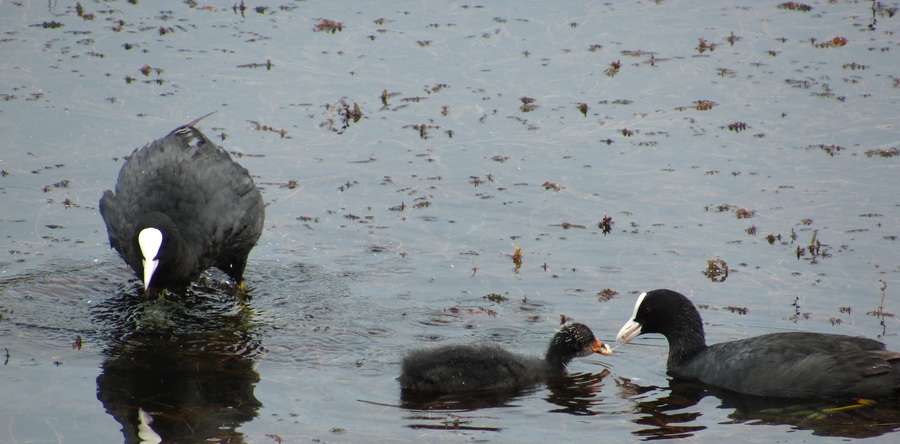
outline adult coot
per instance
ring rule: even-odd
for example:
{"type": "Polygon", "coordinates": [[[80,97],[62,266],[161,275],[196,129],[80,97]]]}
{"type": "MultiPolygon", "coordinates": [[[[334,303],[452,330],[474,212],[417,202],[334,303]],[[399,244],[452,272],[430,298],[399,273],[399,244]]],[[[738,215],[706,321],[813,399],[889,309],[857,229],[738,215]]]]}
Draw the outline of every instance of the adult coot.
{"type": "Polygon", "coordinates": [[[106,225],[110,243],[143,281],[144,289],[178,289],[186,287],[206,269],[216,267],[224,271],[243,289],[242,278],[248,256],[261,234],[264,221],[264,202],[248,171],[232,160],[229,154],[194,127],[204,116],[186,125],[177,128],[164,137],[134,151],[120,170],[115,191],[105,190],[99,204],[100,213],[106,225]]]}
{"type": "Polygon", "coordinates": [[[671,290],[661,289],[641,294],[637,300],[631,320],[624,325],[617,335],[617,340],[626,344],[638,335],[649,333],[661,333],[669,342],[668,374],[674,377],[698,381],[739,393],[771,397],[800,398],[886,397],[900,393],[900,353],[886,350],[884,344],[876,340],[842,335],[802,332],[775,333],[707,346],[705,342],[703,324],[697,309],[684,295],[671,290]]]}
{"type": "Polygon", "coordinates": [[[588,327],[579,323],[567,323],[562,326],[552,339],[544,359],[513,354],[493,344],[444,346],[433,349],[416,351],[405,357],[402,364],[402,372],[399,378],[401,389],[405,391],[439,393],[458,393],[463,391],[514,389],[544,381],[550,377],[565,374],[566,366],[573,358],[596,353],[607,355],[611,353],[610,348],[597,339],[588,327]]]}

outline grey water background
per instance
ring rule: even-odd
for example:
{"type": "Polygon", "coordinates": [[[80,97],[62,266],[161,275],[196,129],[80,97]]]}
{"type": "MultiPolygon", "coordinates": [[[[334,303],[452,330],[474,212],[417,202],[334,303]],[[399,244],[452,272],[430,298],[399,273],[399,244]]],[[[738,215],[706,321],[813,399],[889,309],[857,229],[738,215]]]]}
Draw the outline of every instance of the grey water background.
{"type": "Polygon", "coordinates": [[[406,351],[449,343],[492,340],[523,353],[542,354],[562,313],[588,325],[607,343],[628,318],[638,293],[663,286],[685,293],[701,306],[710,343],[777,331],[805,330],[879,338],[899,351],[900,250],[897,244],[900,195],[897,114],[900,91],[897,2],[813,1],[809,12],[779,8],[779,2],[586,2],[444,1],[316,2],[247,3],[244,11],[219,3],[82,1],[88,19],[78,16],[75,2],[0,1],[0,214],[1,442],[133,442],[138,398],[169,391],[164,402],[142,405],[161,424],[191,424],[178,441],[248,442],[573,441],[657,439],[832,442],[855,436],[894,442],[900,419],[896,405],[818,417],[785,415],[670,385],[664,370],[667,347],[662,337],[646,336],[605,356],[576,359],[569,379],[484,405],[403,405],[395,378],[406,351]],[[110,248],[96,203],[132,150],[209,111],[218,111],[198,125],[252,172],[267,202],[266,229],[248,264],[249,310],[236,307],[214,273],[197,289],[198,299],[161,307],[140,298],[136,279],[110,248]],[[723,283],[703,275],[712,259],[730,267],[723,283]],[[342,23],[339,32],[314,32],[321,18],[342,23]],[[340,119],[344,105],[358,104],[362,119],[340,119]],[[598,226],[605,216],[613,219],[608,235],[598,226]],[[521,268],[512,263],[516,245],[522,249],[521,268]],[[141,379],[164,367],[166,378],[141,379]],[[153,386],[151,379],[183,384],[153,386]]]}

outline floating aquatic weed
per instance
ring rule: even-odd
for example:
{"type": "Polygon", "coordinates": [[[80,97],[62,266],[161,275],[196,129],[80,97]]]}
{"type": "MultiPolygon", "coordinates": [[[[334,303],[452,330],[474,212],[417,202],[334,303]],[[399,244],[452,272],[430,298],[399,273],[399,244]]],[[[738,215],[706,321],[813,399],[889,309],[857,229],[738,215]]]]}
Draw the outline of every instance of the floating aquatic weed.
{"type": "Polygon", "coordinates": [[[829,40],[822,42],[817,42],[817,39],[811,38],[810,40],[814,47],[819,48],[830,48],[846,46],[849,40],[844,37],[836,36],[829,40]]]}
{"type": "Polygon", "coordinates": [[[733,313],[737,313],[738,314],[743,315],[747,314],[750,310],[746,307],[728,306],[727,305],[724,309],[733,313]]]}
{"type": "Polygon", "coordinates": [[[521,268],[523,262],[522,259],[522,248],[513,243],[513,245],[516,249],[513,255],[511,256],[515,266],[514,270],[517,271],[521,268]]]}
{"type": "Polygon", "coordinates": [[[743,122],[738,121],[727,125],[729,126],[726,127],[731,131],[735,131],[733,132],[739,133],[739,132],[747,129],[747,124],[743,122]]]}
{"type": "Polygon", "coordinates": [[[281,138],[285,138],[288,134],[286,130],[282,128],[280,129],[276,128],[273,126],[262,124],[258,122],[254,121],[249,122],[254,125],[254,129],[257,131],[268,132],[279,134],[281,138]]]}
{"type": "Polygon", "coordinates": [[[865,153],[867,157],[873,157],[875,156],[887,158],[896,156],[900,155],[900,149],[896,148],[867,150],[865,153]]]}
{"type": "Polygon", "coordinates": [[[605,302],[610,300],[614,298],[615,296],[619,294],[617,291],[608,288],[602,290],[597,293],[598,300],[601,302],[605,302]]]}
{"type": "Polygon", "coordinates": [[[555,183],[554,183],[547,181],[542,184],[542,185],[545,189],[546,190],[550,190],[559,191],[564,188],[563,187],[555,183]]]}
{"type": "Polygon", "coordinates": [[[423,124],[415,124],[411,125],[404,125],[403,128],[410,128],[414,130],[419,132],[420,139],[426,140],[430,138],[429,133],[428,135],[428,130],[433,129],[440,129],[440,126],[435,125],[423,124]]]}
{"type": "Polygon", "coordinates": [[[535,104],[535,99],[530,97],[521,97],[520,99],[523,104],[519,109],[523,112],[529,112],[539,108],[539,105],[535,104]]]}
{"type": "Polygon", "coordinates": [[[237,65],[238,68],[259,68],[264,67],[268,70],[270,71],[274,65],[271,61],[270,59],[267,59],[265,63],[253,63],[247,64],[237,65]]]}
{"type": "Polygon", "coordinates": [[[698,38],[699,41],[697,49],[700,54],[702,54],[706,51],[713,52],[717,45],[716,43],[711,43],[707,42],[704,38],[698,38]]]}
{"type": "Polygon", "coordinates": [[[609,67],[607,67],[604,71],[605,74],[610,77],[614,77],[620,71],[621,65],[622,67],[621,63],[618,59],[617,61],[613,62],[610,63],[609,67]]]}
{"type": "Polygon", "coordinates": [[[605,216],[604,216],[602,220],[598,223],[598,228],[600,228],[601,229],[603,234],[605,235],[610,233],[613,222],[611,217],[605,216]]]}
{"type": "Polygon", "coordinates": [[[811,145],[807,147],[807,150],[819,148],[828,154],[833,158],[839,151],[846,149],[838,145],[831,145],[819,144],[817,145],[811,145]]]}
{"type": "Polygon", "coordinates": [[[343,30],[343,23],[323,18],[324,19],[319,19],[318,23],[315,25],[314,30],[316,32],[328,32],[335,33],[343,30]]]}
{"type": "Polygon", "coordinates": [[[713,260],[707,260],[708,266],[702,273],[713,282],[719,283],[723,282],[727,279],[729,272],[729,268],[726,262],[720,259],[713,260]]]}
{"type": "Polygon", "coordinates": [[[508,300],[508,298],[504,296],[497,293],[490,293],[483,297],[492,302],[499,303],[504,302],[508,300]]]}
{"type": "Polygon", "coordinates": [[[754,217],[754,216],[756,212],[755,210],[751,210],[744,208],[738,208],[735,212],[737,218],[740,219],[750,218],[754,217]]]}
{"type": "Polygon", "coordinates": [[[327,119],[321,126],[326,126],[332,131],[338,134],[343,134],[349,127],[351,123],[356,123],[363,118],[363,114],[359,106],[355,101],[352,106],[343,99],[341,99],[334,104],[327,105],[328,115],[327,119]],[[339,119],[341,124],[340,128],[335,127],[335,114],[339,119]]]}
{"type": "Polygon", "coordinates": [[[777,7],[780,9],[792,10],[806,12],[810,11],[813,9],[811,6],[801,3],[791,1],[785,3],[779,4],[777,7]]]}

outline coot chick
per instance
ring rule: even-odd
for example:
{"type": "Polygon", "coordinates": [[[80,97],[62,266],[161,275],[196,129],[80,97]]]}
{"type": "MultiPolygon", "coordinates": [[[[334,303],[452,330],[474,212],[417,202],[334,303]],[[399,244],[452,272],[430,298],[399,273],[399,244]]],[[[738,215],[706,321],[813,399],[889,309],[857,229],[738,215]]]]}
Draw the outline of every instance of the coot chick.
{"type": "Polygon", "coordinates": [[[218,267],[243,289],[243,274],[249,253],[261,235],[264,221],[264,202],[248,171],[233,160],[229,154],[210,140],[195,126],[204,116],[134,151],[120,170],[114,193],[109,190],[105,191],[99,203],[99,210],[107,228],[110,244],[143,281],[144,289],[184,289],[207,268],[218,267]]]}
{"type": "Polygon", "coordinates": [[[588,327],[579,323],[568,323],[563,325],[550,342],[545,359],[523,356],[509,352],[494,344],[442,346],[434,349],[415,351],[403,359],[400,383],[402,391],[424,392],[443,394],[479,390],[496,390],[520,388],[544,381],[551,377],[565,374],[567,364],[574,358],[596,353],[607,355],[611,353],[610,348],[597,339],[588,327]]]}
{"type": "Polygon", "coordinates": [[[660,333],[667,338],[669,345],[667,368],[669,376],[697,381],[740,393],[769,397],[794,398],[843,398],[850,397],[877,398],[897,395],[900,391],[900,353],[886,350],[883,343],[870,339],[843,335],[803,332],[774,333],[706,346],[702,320],[696,308],[684,295],[671,290],[661,289],[641,294],[637,300],[631,320],[624,325],[617,335],[617,340],[624,344],[644,333],[660,333]]]}

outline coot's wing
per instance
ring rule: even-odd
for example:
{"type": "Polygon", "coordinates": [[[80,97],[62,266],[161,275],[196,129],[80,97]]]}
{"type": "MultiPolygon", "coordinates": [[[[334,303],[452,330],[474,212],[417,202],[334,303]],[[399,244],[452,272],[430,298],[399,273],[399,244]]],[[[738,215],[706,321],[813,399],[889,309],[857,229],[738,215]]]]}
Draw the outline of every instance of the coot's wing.
{"type": "Polygon", "coordinates": [[[204,243],[205,250],[201,256],[209,260],[205,267],[215,266],[223,270],[234,278],[239,279],[242,275],[248,254],[255,245],[262,232],[264,221],[264,203],[261,195],[247,169],[232,160],[227,152],[210,141],[197,130],[193,129],[199,140],[192,158],[191,174],[195,177],[194,185],[200,194],[206,196],[205,205],[206,209],[194,221],[199,225],[198,230],[209,237],[210,241],[204,243]]]}
{"type": "Polygon", "coordinates": [[[120,202],[116,195],[110,190],[106,190],[102,196],[99,205],[99,210],[106,226],[109,240],[110,246],[115,249],[132,268],[137,272],[140,270],[140,257],[132,250],[130,239],[133,232],[133,223],[128,216],[129,214],[126,210],[121,207],[120,202]]]}
{"type": "Polygon", "coordinates": [[[884,344],[873,340],[840,335],[797,332],[769,334],[747,339],[711,345],[696,358],[670,372],[675,376],[699,380],[706,383],[738,392],[769,397],[877,397],[890,395],[896,388],[900,374],[900,354],[883,350],[884,344]]]}

